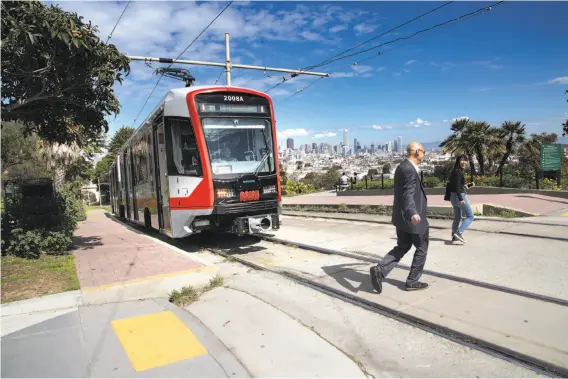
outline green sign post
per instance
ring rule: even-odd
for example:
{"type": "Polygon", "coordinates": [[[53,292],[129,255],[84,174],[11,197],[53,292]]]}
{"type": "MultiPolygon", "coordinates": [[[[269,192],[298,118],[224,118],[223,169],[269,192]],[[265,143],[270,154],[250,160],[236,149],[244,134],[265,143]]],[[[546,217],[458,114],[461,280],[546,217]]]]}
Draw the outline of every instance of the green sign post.
{"type": "Polygon", "coordinates": [[[562,149],[561,144],[542,144],[540,152],[540,167],[541,171],[557,171],[561,169],[562,153],[562,149]]]}
{"type": "MultiPolygon", "coordinates": [[[[561,183],[561,169],[562,159],[563,153],[561,144],[542,144],[540,152],[540,166],[541,174],[546,171],[557,171],[557,183],[559,187],[561,183]]],[[[538,178],[537,180],[537,190],[538,188],[538,178]]]]}

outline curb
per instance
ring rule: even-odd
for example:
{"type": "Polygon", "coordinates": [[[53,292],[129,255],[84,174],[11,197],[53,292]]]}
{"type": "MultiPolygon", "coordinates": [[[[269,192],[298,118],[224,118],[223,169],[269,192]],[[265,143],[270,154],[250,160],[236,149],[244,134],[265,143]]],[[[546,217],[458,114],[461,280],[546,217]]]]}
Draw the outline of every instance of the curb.
{"type": "Polygon", "coordinates": [[[34,312],[52,311],[64,309],[75,308],[83,305],[83,295],[80,290],[76,290],[35,298],[29,299],[3,304],[1,306],[1,317],[33,313],[34,312]]]}

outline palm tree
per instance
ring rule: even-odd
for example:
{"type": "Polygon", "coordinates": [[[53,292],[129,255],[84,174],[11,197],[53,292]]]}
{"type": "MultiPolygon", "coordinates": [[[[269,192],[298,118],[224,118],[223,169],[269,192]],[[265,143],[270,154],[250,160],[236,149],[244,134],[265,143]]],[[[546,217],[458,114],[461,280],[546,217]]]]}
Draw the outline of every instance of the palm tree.
{"type": "Polygon", "coordinates": [[[454,132],[444,140],[439,146],[442,147],[445,153],[450,152],[454,155],[463,154],[467,156],[469,161],[470,171],[472,178],[476,175],[475,165],[473,159],[473,150],[469,140],[471,136],[469,129],[471,122],[468,118],[461,118],[452,122],[451,129],[454,132]]]}
{"type": "Polygon", "coordinates": [[[496,132],[496,128],[492,128],[487,122],[481,121],[483,122],[469,122],[468,126],[465,132],[466,138],[477,159],[479,166],[480,174],[485,176],[485,165],[486,161],[485,159],[490,148],[496,145],[496,140],[498,140],[496,132]]]}
{"type": "Polygon", "coordinates": [[[503,170],[505,164],[512,153],[517,150],[520,145],[525,142],[525,125],[519,121],[515,122],[509,121],[505,121],[501,127],[501,134],[502,138],[507,138],[505,145],[505,152],[498,167],[497,172],[502,178],[503,170]]]}

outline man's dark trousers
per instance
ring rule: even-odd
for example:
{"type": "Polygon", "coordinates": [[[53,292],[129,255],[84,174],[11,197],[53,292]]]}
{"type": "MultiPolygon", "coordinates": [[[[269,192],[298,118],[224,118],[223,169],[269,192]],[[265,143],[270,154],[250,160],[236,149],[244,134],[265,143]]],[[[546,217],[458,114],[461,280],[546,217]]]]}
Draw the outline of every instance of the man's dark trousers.
{"type": "Polygon", "coordinates": [[[422,234],[412,234],[401,230],[397,230],[397,246],[392,249],[384,258],[378,266],[381,272],[383,277],[387,277],[390,272],[411,248],[414,245],[416,249],[414,255],[410,272],[406,282],[407,285],[411,285],[418,282],[423,272],[427,254],[429,242],[429,228],[427,225],[425,232],[422,234]]]}
{"type": "Polygon", "coordinates": [[[392,223],[397,229],[397,246],[387,254],[377,267],[384,279],[414,244],[416,248],[410,272],[406,282],[407,287],[418,283],[423,271],[427,255],[429,240],[429,226],[427,218],[427,197],[419,175],[412,163],[407,159],[400,164],[395,171],[394,186],[394,197],[392,215],[392,223]],[[420,222],[416,224],[411,223],[414,215],[420,215],[420,222]]]}

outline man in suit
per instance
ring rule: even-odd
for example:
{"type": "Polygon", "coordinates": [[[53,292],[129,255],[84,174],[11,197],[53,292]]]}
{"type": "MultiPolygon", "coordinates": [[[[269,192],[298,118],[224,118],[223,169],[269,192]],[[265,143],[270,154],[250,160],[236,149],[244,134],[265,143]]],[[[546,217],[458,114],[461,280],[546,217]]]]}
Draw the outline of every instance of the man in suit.
{"type": "Polygon", "coordinates": [[[410,272],[406,281],[406,291],[427,289],[428,284],[419,281],[424,269],[428,249],[429,237],[429,226],[426,214],[427,210],[427,198],[420,177],[418,166],[424,158],[424,148],[419,142],[411,142],[407,148],[407,159],[400,164],[395,171],[394,184],[394,200],[392,212],[392,223],[396,226],[397,236],[397,246],[392,249],[377,266],[370,268],[372,285],[378,293],[382,293],[382,283],[390,272],[410,249],[413,244],[416,248],[410,272]]]}

